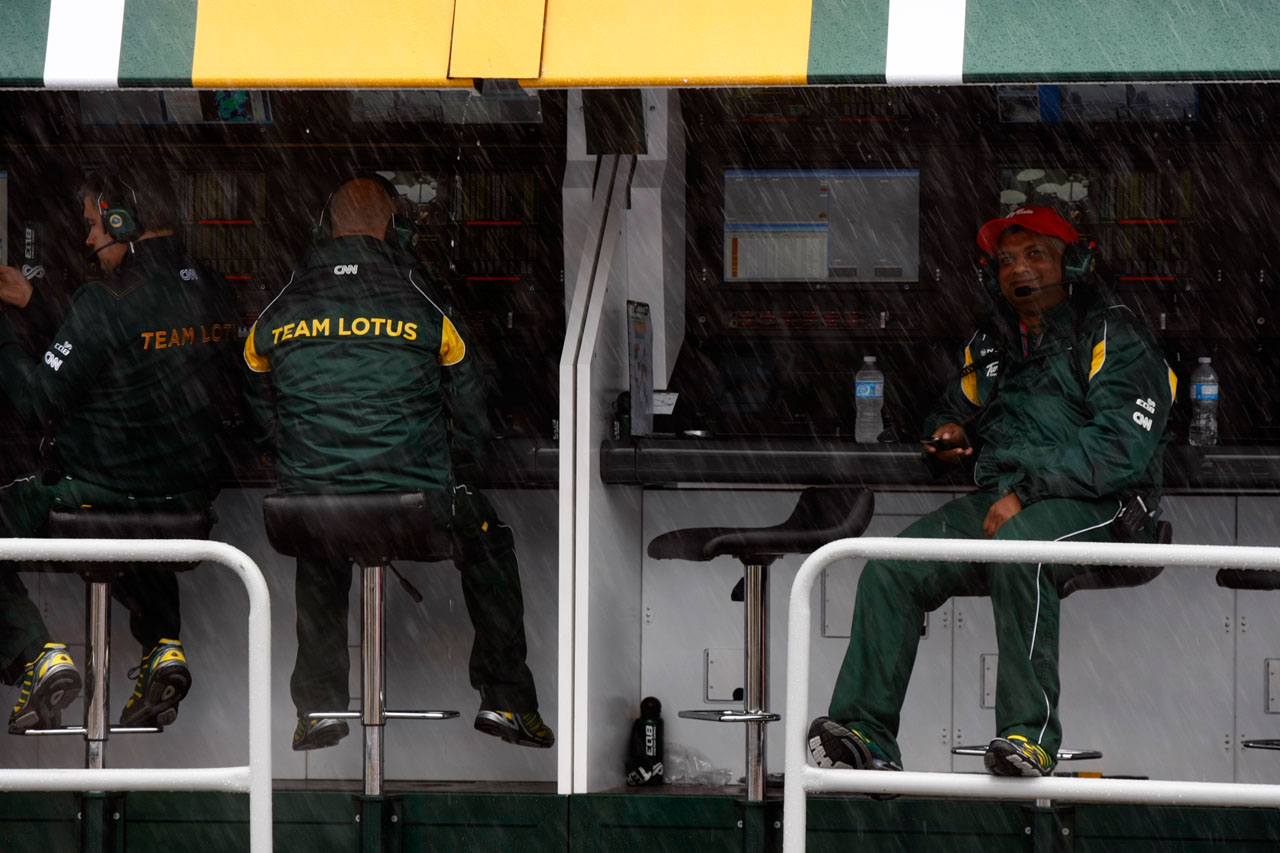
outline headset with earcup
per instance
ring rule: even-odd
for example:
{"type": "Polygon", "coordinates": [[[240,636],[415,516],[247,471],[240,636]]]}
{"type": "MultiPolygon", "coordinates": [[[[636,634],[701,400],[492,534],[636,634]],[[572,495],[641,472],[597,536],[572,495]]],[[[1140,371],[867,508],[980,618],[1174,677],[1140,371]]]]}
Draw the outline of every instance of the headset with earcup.
{"type": "Polygon", "coordinates": [[[1078,241],[1066,246],[1063,253],[1063,280],[1068,283],[1082,279],[1093,273],[1096,261],[1096,244],[1091,241],[1086,244],[1078,241]]]}
{"type": "Polygon", "coordinates": [[[103,226],[104,232],[118,243],[128,243],[138,240],[146,230],[138,213],[137,194],[133,187],[122,181],[110,183],[107,189],[100,191],[96,199],[103,226]]]}

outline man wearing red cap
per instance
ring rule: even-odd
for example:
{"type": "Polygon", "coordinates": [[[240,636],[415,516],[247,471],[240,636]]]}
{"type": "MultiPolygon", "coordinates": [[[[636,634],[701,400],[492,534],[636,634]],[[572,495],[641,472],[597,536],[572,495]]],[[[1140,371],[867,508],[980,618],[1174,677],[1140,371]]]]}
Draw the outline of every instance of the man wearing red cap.
{"type": "MultiPolygon", "coordinates": [[[[963,349],[958,372],[924,426],[933,439],[924,452],[952,465],[972,459],[977,491],[949,503],[906,528],[902,537],[1081,541],[1154,540],[1154,513],[1160,495],[1165,426],[1175,393],[1175,377],[1134,314],[1102,293],[1074,228],[1050,208],[1027,206],[983,225],[977,244],[990,255],[996,277],[988,283],[993,305],[963,349]]],[[[955,595],[991,595],[999,655],[996,700],[996,734],[985,754],[985,767],[995,775],[1038,776],[1051,772],[1062,736],[1058,716],[1058,577],[1078,567],[1019,564],[869,560],[859,580],[850,640],[827,715],[812,722],[809,746],[818,766],[901,770],[897,728],[925,614],[955,595]]]]}

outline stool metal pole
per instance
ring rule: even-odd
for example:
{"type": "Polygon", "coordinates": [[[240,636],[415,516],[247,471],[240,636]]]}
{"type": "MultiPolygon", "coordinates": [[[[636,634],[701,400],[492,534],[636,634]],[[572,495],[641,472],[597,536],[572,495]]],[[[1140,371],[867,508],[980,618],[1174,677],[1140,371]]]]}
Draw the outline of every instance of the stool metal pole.
{"type": "Polygon", "coordinates": [[[383,761],[383,726],[385,721],[384,670],[384,565],[362,567],[363,584],[362,645],[362,711],[361,718],[364,740],[364,795],[379,797],[382,793],[384,772],[383,761]]]}
{"type": "Polygon", "coordinates": [[[108,712],[109,684],[110,594],[110,584],[99,579],[89,582],[86,592],[86,635],[88,663],[85,703],[86,769],[105,769],[106,742],[109,734],[108,712]]]}
{"type": "MultiPolygon", "coordinates": [[[[767,642],[768,632],[766,619],[767,567],[759,562],[745,566],[744,603],[746,609],[744,646],[745,654],[745,699],[744,710],[748,713],[763,711],[767,689],[767,642]]],[[[746,723],[746,770],[747,802],[760,802],[764,801],[766,768],[765,755],[765,722],[750,721],[746,723]]]]}

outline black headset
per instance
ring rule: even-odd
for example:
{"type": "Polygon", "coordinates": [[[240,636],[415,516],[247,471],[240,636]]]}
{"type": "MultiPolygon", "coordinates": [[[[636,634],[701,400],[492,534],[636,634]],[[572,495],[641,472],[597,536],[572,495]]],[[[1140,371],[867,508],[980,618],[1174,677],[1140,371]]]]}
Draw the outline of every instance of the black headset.
{"type": "MultiPolygon", "coordinates": [[[[404,251],[411,251],[416,241],[416,231],[412,224],[399,215],[397,211],[401,204],[401,197],[391,182],[385,176],[375,173],[355,175],[351,180],[361,178],[375,181],[383,188],[392,204],[392,214],[388,222],[384,235],[385,242],[404,251]]],[[[319,216],[312,226],[312,236],[313,242],[332,237],[332,223],[325,220],[331,218],[330,207],[336,190],[329,194],[319,216]]]]}
{"type": "Polygon", "coordinates": [[[1094,271],[1096,259],[1096,245],[1091,241],[1085,244],[1078,240],[1076,242],[1066,245],[1063,252],[1063,280],[1069,282],[1083,279],[1094,271]]]}
{"type": "Polygon", "coordinates": [[[146,230],[138,213],[138,203],[135,189],[122,179],[109,182],[98,194],[96,200],[105,233],[119,243],[130,243],[139,239],[146,230]]]}

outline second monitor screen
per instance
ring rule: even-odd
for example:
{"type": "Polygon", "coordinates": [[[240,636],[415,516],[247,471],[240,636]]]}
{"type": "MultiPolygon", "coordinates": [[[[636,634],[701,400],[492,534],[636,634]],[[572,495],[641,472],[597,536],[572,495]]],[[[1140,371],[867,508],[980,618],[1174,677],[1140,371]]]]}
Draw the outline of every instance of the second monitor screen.
{"type": "Polygon", "coordinates": [[[729,170],[725,172],[724,283],[784,281],[839,282],[913,282],[919,279],[919,170],[729,170]]]}

